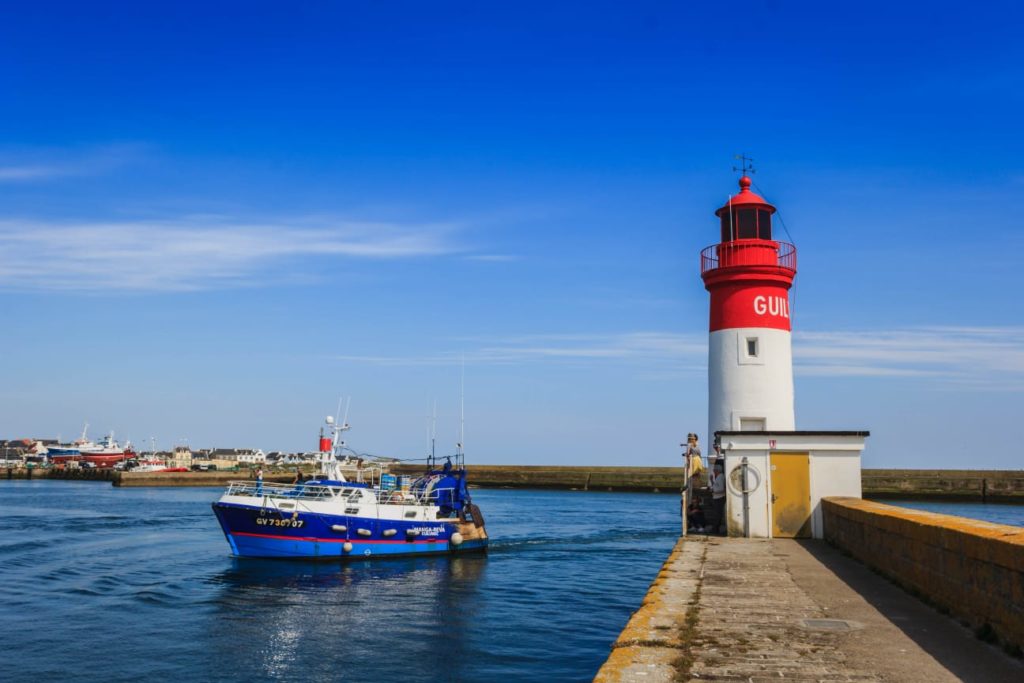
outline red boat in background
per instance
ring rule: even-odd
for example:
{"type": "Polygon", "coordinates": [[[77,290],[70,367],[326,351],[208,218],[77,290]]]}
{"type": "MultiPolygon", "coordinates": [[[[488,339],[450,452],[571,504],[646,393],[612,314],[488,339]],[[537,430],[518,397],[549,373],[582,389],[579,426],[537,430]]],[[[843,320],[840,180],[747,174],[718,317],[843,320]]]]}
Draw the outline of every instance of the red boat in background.
{"type": "Polygon", "coordinates": [[[88,440],[86,436],[89,424],[85,424],[81,438],[72,444],[64,446],[52,446],[47,448],[47,455],[54,464],[65,464],[69,462],[91,463],[95,468],[109,468],[118,463],[137,456],[129,443],[122,447],[114,438],[112,431],[97,443],[88,440]]]}

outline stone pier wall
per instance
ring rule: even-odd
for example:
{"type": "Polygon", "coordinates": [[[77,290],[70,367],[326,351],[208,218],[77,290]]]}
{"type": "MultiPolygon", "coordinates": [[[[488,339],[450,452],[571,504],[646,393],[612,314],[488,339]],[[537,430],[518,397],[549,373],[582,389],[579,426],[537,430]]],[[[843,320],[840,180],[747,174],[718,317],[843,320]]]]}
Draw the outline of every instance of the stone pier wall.
{"type": "Polygon", "coordinates": [[[1018,653],[1024,645],[1024,528],[901,508],[853,498],[828,498],[823,500],[824,530],[826,540],[943,610],[947,610],[974,628],[979,637],[1000,640],[1007,650],[1018,653]]]}

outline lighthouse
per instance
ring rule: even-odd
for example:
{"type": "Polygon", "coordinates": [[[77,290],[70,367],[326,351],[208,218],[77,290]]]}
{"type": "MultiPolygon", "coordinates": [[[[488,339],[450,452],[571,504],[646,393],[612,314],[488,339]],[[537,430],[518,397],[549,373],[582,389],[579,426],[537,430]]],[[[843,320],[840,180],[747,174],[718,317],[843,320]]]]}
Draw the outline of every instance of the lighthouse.
{"type": "Polygon", "coordinates": [[[709,354],[709,436],[723,430],[756,431],[795,429],[791,336],[792,315],[789,294],[796,272],[796,250],[794,245],[773,239],[772,219],[777,209],[751,190],[751,179],[745,174],[739,181],[740,191],[715,212],[719,219],[720,241],[701,252],[701,276],[710,295],[709,354]]]}
{"type": "Polygon", "coordinates": [[[701,277],[710,297],[708,386],[709,390],[709,436],[719,444],[726,484],[724,519],[718,523],[731,536],[769,538],[823,536],[825,528],[822,501],[830,496],[861,497],[860,461],[868,431],[796,431],[791,336],[793,318],[789,295],[797,270],[797,254],[794,245],[775,239],[772,231],[775,208],[752,190],[745,159],[739,190],[718,211],[719,242],[701,251],[701,277]]]}

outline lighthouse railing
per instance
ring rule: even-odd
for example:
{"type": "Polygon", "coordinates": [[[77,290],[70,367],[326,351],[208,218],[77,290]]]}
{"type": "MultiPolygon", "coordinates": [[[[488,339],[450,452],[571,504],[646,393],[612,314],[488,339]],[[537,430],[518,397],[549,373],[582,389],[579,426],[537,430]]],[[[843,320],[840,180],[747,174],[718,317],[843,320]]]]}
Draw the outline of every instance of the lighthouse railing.
{"type": "Polygon", "coordinates": [[[792,243],[755,239],[729,241],[709,246],[701,251],[701,273],[726,267],[761,265],[774,266],[795,272],[797,267],[796,247],[792,243]]]}

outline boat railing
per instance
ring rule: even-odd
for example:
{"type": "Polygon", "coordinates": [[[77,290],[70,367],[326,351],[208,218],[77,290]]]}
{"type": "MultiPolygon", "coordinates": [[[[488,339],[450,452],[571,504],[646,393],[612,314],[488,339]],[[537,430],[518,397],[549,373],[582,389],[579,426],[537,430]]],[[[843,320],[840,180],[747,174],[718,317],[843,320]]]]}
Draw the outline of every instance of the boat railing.
{"type": "Polygon", "coordinates": [[[340,487],[314,484],[281,484],[263,483],[255,481],[230,481],[225,494],[239,496],[297,498],[305,500],[319,500],[330,499],[334,497],[334,490],[340,487]]]}
{"type": "MultiPolygon", "coordinates": [[[[337,497],[353,503],[361,503],[363,500],[342,496],[341,492],[347,488],[343,485],[302,484],[286,484],[264,483],[253,481],[230,481],[225,495],[279,498],[307,500],[331,500],[337,497]]],[[[451,499],[455,488],[435,488],[425,492],[416,493],[410,490],[397,489],[391,490],[371,490],[376,496],[379,505],[434,505],[443,499],[451,499]],[[442,496],[442,492],[449,492],[449,496],[442,496]]]]}
{"type": "Polygon", "coordinates": [[[436,505],[442,498],[441,491],[454,492],[455,488],[436,488],[426,493],[422,492],[416,493],[410,490],[403,490],[399,489],[391,490],[375,491],[378,499],[378,504],[387,505],[436,505]]]}

